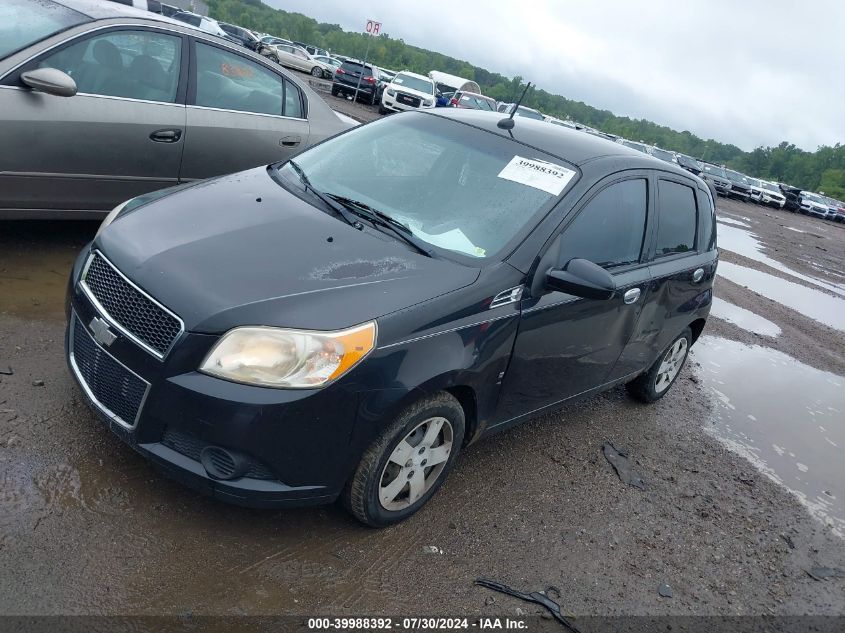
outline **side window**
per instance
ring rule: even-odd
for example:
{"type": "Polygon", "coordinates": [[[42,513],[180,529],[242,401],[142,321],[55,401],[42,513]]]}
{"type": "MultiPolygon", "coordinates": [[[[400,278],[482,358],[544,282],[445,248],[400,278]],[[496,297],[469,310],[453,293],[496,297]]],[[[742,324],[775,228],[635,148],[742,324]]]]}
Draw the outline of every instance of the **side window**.
{"type": "Polygon", "coordinates": [[[299,90],[292,82],[285,80],[285,92],[284,115],[289,117],[298,118],[304,118],[303,113],[301,94],[299,90]]]}
{"type": "Polygon", "coordinates": [[[697,220],[697,211],[694,188],[670,181],[660,180],[659,185],[657,212],[658,216],[657,224],[656,257],[661,257],[677,253],[684,253],[695,249],[695,243],[697,220]]]}
{"type": "Polygon", "coordinates": [[[643,179],[634,179],[615,183],[604,189],[588,202],[575,219],[565,230],[561,236],[559,262],[561,266],[573,258],[584,258],[606,268],[639,262],[643,244],[647,211],[647,181],[643,179]]]}
{"type": "Polygon", "coordinates": [[[263,114],[282,115],[285,100],[283,79],[271,71],[250,60],[235,53],[197,42],[196,47],[197,68],[196,73],[196,105],[201,106],[263,114]]]}
{"type": "Polygon", "coordinates": [[[171,103],[175,102],[180,70],[182,41],[180,37],[149,31],[120,30],[94,36],[75,43],[42,59],[38,66],[56,68],[68,74],[75,80],[79,93],[121,97],[171,103]]]}

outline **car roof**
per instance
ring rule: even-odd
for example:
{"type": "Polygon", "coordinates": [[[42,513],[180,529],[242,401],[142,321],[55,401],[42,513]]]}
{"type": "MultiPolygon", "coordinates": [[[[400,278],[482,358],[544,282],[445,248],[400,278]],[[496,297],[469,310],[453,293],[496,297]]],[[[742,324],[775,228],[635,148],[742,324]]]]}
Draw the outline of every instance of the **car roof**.
{"type": "MultiPolygon", "coordinates": [[[[130,18],[139,18],[164,22],[169,24],[184,25],[184,23],[162,15],[116,2],[99,0],[50,0],[55,3],[86,15],[94,20],[101,20],[125,17],[130,18]]],[[[191,13],[181,9],[180,12],[191,13]]]]}
{"type": "Polygon", "coordinates": [[[562,158],[573,164],[580,166],[600,158],[623,158],[633,167],[656,168],[689,178],[691,174],[681,168],[613,141],[564,126],[552,125],[547,122],[523,117],[514,119],[515,123],[511,131],[497,127],[497,122],[507,117],[502,113],[470,109],[448,108],[439,108],[419,114],[426,116],[436,116],[456,120],[517,141],[562,158]]]}

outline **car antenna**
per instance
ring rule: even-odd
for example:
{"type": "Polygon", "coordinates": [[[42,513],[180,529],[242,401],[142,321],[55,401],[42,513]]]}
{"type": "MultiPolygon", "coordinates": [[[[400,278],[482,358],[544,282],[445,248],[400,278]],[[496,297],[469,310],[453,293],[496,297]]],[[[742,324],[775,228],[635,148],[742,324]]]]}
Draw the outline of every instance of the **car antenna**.
{"type": "Polygon", "coordinates": [[[531,85],[531,82],[528,82],[525,87],[522,94],[514,105],[509,117],[498,121],[497,126],[500,128],[509,130],[513,128],[515,124],[514,120],[514,116],[524,97],[528,89],[531,85]]]}

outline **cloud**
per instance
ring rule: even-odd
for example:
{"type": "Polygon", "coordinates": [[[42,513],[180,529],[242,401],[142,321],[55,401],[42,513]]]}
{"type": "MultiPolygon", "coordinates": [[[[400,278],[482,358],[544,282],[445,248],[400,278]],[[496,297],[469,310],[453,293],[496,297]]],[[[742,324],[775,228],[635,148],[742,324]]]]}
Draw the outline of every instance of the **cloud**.
{"type": "Polygon", "coordinates": [[[265,0],[272,6],[303,13],[323,22],[336,23],[348,30],[361,30],[368,17],[383,22],[383,31],[412,45],[439,51],[508,76],[520,75],[548,91],[623,115],[650,120],[749,149],[788,140],[808,150],[845,141],[845,82],[841,82],[841,64],[845,56],[845,13],[840,0],[814,0],[798,3],[781,0],[712,0],[704,2],[606,0],[601,2],[539,0],[520,4],[509,0],[489,0],[483,4],[436,0],[416,4],[376,0],[359,4],[329,0],[265,0]]]}

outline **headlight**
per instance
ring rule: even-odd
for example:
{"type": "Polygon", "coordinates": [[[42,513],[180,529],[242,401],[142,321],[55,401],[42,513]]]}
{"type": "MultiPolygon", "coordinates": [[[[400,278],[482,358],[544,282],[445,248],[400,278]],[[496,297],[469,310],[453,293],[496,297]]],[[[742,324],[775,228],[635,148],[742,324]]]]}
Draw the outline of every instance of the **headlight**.
{"type": "Polygon", "coordinates": [[[385,92],[387,92],[388,96],[395,97],[396,92],[392,89],[389,89],[385,92]]]}
{"type": "Polygon", "coordinates": [[[296,330],[268,327],[238,327],[225,334],[209,353],[200,368],[202,372],[236,382],[275,388],[315,388],[325,386],[349,371],[375,347],[376,335],[375,321],[348,329],[334,332],[296,330]]]}
{"type": "Polygon", "coordinates": [[[114,208],[105,218],[98,229],[97,233],[95,234],[95,238],[107,227],[110,225],[119,214],[132,199],[130,199],[123,202],[114,208]]]}

